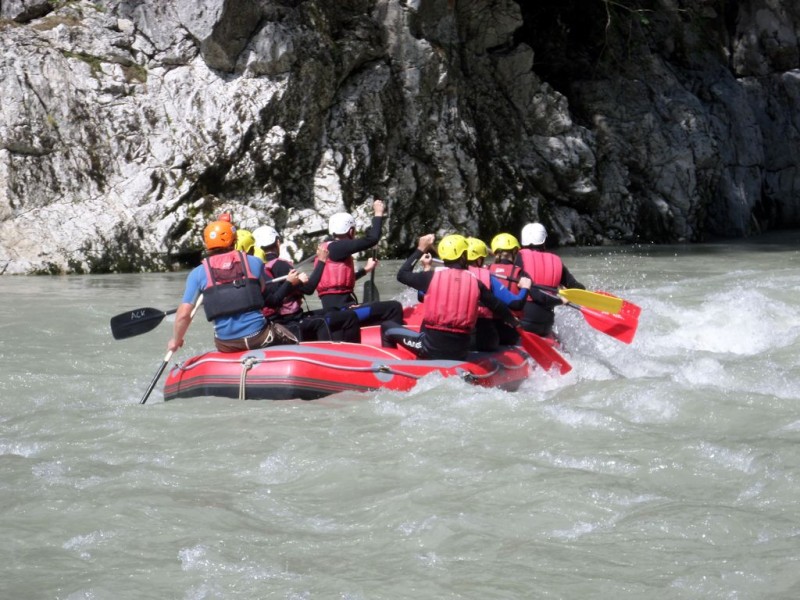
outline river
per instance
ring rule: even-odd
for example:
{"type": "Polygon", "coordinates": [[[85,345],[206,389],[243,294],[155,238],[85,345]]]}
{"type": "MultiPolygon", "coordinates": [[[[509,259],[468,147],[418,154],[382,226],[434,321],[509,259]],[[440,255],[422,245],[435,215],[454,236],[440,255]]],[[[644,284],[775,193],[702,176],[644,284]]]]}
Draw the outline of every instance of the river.
{"type": "MultiPolygon", "coordinates": [[[[221,598],[352,599],[779,599],[800,597],[800,302],[800,232],[748,241],[691,246],[572,249],[561,253],[572,272],[591,289],[606,289],[643,307],[636,339],[628,346],[589,327],[578,311],[560,308],[556,324],[573,371],[563,377],[537,373],[516,393],[476,388],[457,380],[425,379],[410,393],[343,394],[318,401],[242,401],[214,397],[163,402],[160,384],[143,407],[138,402],[164,356],[172,322],[135,338],[115,342],[110,335],[109,317],[139,306],[176,307],[186,274],[2,278],[0,313],[0,599],[212,599],[221,598]]],[[[178,361],[211,348],[211,328],[201,317],[192,325],[178,361]]],[[[382,298],[412,298],[392,277],[399,262],[382,263],[377,281],[382,298]]]]}

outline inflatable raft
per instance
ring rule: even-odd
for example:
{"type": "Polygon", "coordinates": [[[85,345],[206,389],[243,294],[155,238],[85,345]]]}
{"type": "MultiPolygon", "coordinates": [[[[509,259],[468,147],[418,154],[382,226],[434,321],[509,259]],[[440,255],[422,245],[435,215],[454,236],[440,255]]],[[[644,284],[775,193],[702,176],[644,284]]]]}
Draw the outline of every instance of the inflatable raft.
{"type": "Polygon", "coordinates": [[[437,373],[445,377],[457,377],[476,385],[515,391],[529,375],[531,366],[528,354],[520,347],[504,347],[493,353],[471,353],[467,361],[433,360],[420,360],[404,349],[383,348],[375,345],[328,342],[304,342],[297,345],[276,346],[238,353],[211,352],[191,358],[174,366],[169,372],[164,389],[164,400],[186,397],[215,396],[254,400],[315,399],[346,391],[366,392],[379,389],[403,391],[412,389],[422,377],[437,373]]]}

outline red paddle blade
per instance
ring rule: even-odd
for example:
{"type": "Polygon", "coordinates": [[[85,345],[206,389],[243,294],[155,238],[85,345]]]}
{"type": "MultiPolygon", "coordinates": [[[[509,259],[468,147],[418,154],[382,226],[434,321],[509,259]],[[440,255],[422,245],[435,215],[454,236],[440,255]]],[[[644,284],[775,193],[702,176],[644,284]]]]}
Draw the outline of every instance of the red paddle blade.
{"type": "Polygon", "coordinates": [[[544,370],[548,371],[555,366],[558,366],[560,374],[565,374],[571,370],[572,366],[559,353],[540,337],[535,334],[525,331],[521,327],[517,327],[517,331],[520,336],[522,345],[535,362],[541,366],[544,370]]]}
{"type": "Polygon", "coordinates": [[[610,314],[592,310],[581,306],[580,311],[588,324],[595,329],[605,334],[615,338],[624,343],[629,344],[632,342],[638,327],[638,319],[629,316],[621,312],[617,314],[610,314]]]}
{"type": "MultiPolygon", "coordinates": [[[[641,313],[641,308],[637,305],[633,303],[623,299],[622,307],[620,311],[620,314],[627,317],[631,319],[638,320],[638,318],[641,313]]],[[[596,293],[605,295],[617,298],[614,295],[604,291],[597,290],[596,293]]]]}

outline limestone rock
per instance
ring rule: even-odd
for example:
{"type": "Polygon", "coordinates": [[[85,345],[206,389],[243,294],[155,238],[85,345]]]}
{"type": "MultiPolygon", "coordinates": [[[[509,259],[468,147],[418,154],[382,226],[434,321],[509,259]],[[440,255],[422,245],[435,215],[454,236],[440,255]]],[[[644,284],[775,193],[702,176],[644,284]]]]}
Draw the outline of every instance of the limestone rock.
{"type": "Polygon", "coordinates": [[[111,0],[102,4],[85,1],[3,0],[0,15],[0,273],[137,271],[174,268],[198,260],[203,225],[225,209],[248,230],[266,222],[279,228],[298,257],[312,250],[331,213],[347,209],[366,228],[374,196],[388,200],[390,215],[384,241],[385,253],[403,256],[422,232],[460,232],[489,238],[501,230],[518,234],[525,220],[542,220],[552,232],[548,240],[564,244],[699,241],[711,235],[744,236],[768,228],[800,226],[800,125],[799,5],[788,0],[748,0],[737,3],[662,0],[658,3],[564,0],[533,3],[497,0],[111,0]]]}

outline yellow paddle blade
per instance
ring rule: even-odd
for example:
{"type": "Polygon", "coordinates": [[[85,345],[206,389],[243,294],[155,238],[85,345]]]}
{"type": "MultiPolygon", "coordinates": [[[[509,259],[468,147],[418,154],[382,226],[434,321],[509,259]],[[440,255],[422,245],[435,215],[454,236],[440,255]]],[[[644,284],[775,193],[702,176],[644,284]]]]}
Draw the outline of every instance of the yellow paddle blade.
{"type": "Polygon", "coordinates": [[[579,289],[563,289],[558,291],[559,295],[574,304],[595,310],[613,314],[617,314],[621,311],[624,301],[620,298],[579,289]]]}

